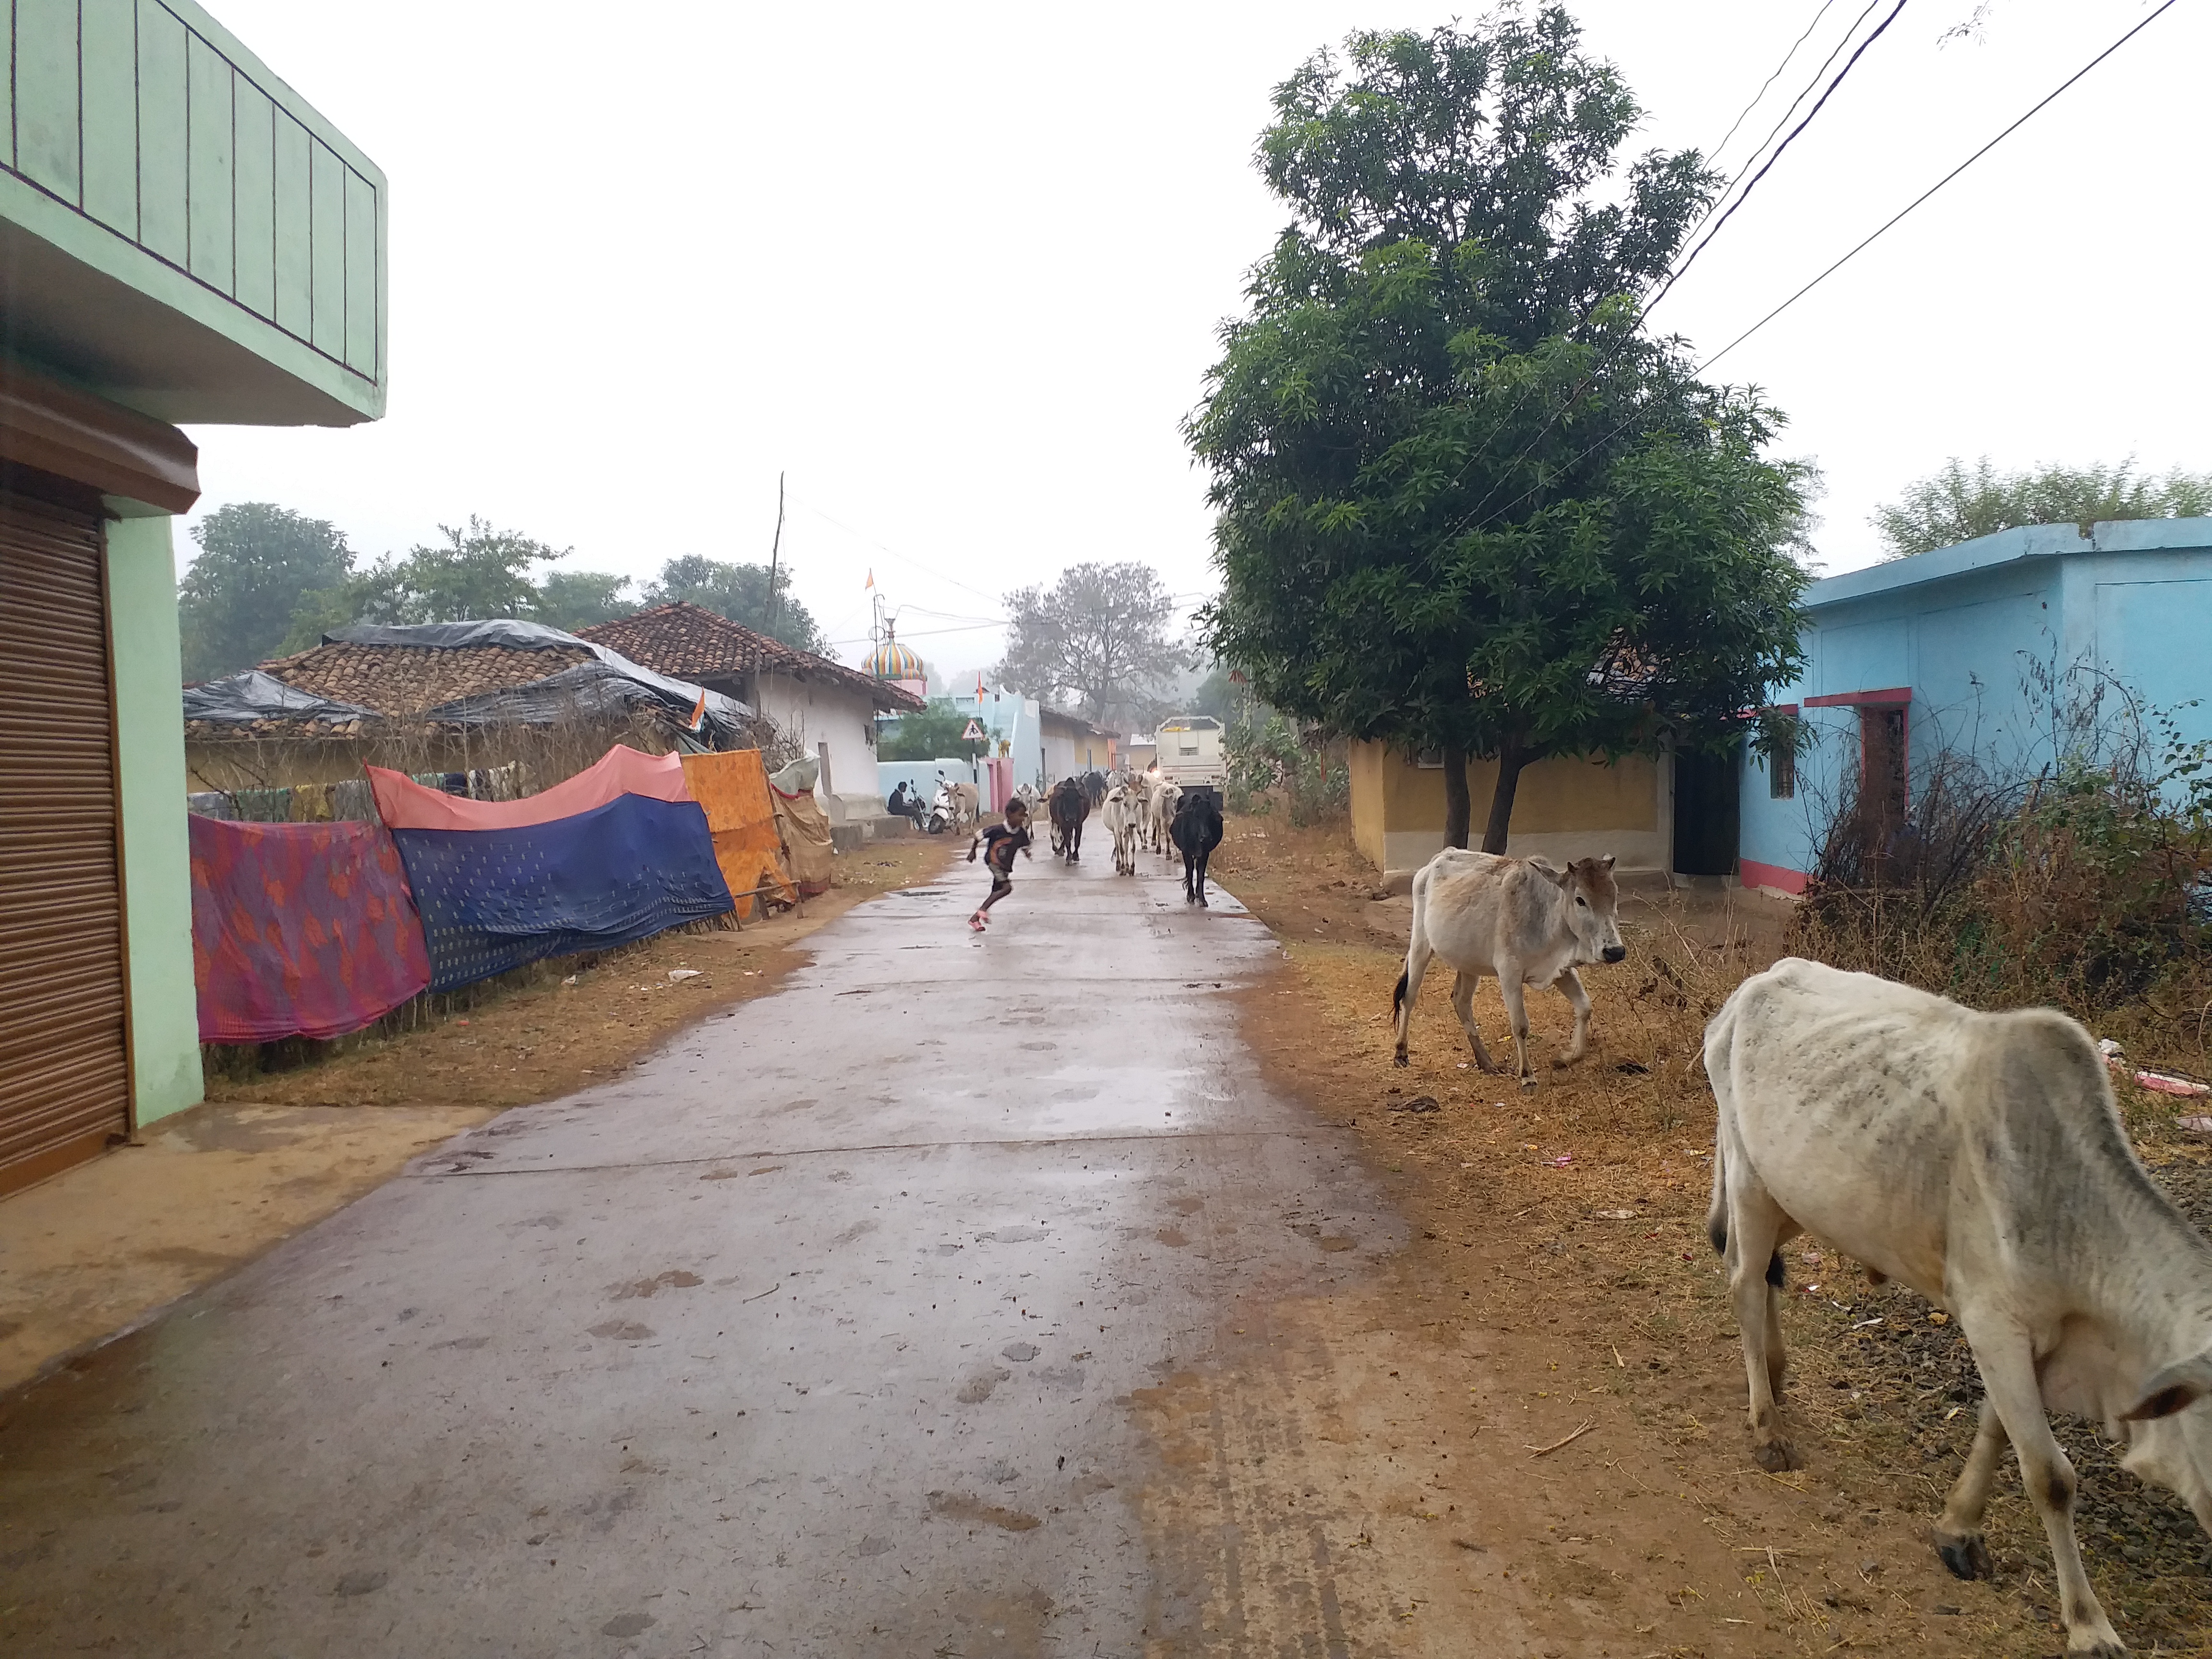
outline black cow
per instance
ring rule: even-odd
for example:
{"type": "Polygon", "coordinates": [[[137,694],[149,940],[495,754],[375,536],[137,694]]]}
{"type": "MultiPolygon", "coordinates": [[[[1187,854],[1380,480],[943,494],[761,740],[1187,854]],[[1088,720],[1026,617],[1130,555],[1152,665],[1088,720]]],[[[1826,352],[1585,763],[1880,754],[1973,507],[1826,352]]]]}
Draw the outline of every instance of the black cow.
{"type": "Polygon", "coordinates": [[[1185,793],[1179,805],[1169,834],[1183,857],[1187,902],[1206,907],[1206,884],[1208,859],[1223,838],[1224,821],[1218,802],[1211,792],[1201,789],[1185,793]]]}
{"type": "Polygon", "coordinates": [[[1079,782],[1086,803],[1086,811],[1097,810],[1102,805],[1110,787],[1109,781],[1104,773],[1093,769],[1083,775],[1079,782]]]}
{"type": "Polygon", "coordinates": [[[1083,783],[1076,778],[1065,778],[1054,785],[1048,797],[1047,809],[1051,828],[1051,849],[1071,863],[1079,861],[1083,825],[1091,806],[1083,783]]]}

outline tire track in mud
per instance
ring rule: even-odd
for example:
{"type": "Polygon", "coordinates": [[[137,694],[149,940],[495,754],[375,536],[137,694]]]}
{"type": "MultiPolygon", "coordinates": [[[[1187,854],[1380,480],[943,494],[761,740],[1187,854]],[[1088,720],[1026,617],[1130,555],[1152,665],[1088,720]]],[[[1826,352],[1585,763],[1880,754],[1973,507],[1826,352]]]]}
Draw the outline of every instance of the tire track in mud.
{"type": "Polygon", "coordinates": [[[1312,1655],[1316,1659],[1345,1659],[1389,1646],[1389,1615],[1357,1589],[1348,1595],[1334,1563],[1369,1535],[1363,1514],[1324,1488],[1323,1447],[1342,1435],[1323,1401],[1316,1413],[1307,1385],[1322,1366],[1305,1340],[1297,1358],[1283,1354],[1280,1341],[1262,1363],[1209,1375],[1182,1370],[1131,1401],[1156,1449],[1161,1474],[1141,1494],[1139,1506],[1155,1572],[1146,1631],[1150,1659],[1189,1655],[1312,1655]]]}

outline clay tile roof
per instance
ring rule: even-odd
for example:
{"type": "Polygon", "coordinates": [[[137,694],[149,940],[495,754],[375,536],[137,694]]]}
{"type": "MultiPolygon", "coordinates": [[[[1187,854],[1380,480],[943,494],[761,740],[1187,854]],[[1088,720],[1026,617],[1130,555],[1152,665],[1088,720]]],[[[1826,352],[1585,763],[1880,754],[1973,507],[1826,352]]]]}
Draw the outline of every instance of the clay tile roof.
{"type": "Polygon", "coordinates": [[[921,709],[927,702],[896,685],[816,654],[795,648],[700,606],[680,600],[575,631],[578,635],[662,674],[688,679],[738,676],[764,670],[820,679],[870,696],[875,707],[891,709],[921,709]]]}
{"type": "Polygon", "coordinates": [[[532,684],[582,662],[595,660],[593,653],[582,646],[555,646],[532,650],[488,645],[458,648],[333,643],[262,665],[265,672],[290,684],[333,700],[356,704],[390,717],[406,716],[465,697],[532,684]]]}

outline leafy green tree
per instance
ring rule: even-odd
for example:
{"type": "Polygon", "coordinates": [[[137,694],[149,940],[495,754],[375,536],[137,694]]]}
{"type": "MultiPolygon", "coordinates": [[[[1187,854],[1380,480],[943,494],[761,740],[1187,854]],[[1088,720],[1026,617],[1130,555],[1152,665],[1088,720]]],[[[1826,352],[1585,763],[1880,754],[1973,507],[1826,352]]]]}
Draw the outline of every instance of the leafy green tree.
{"type": "Polygon", "coordinates": [[[1048,589],[1033,586],[1005,595],[1011,618],[1006,654],[989,677],[1012,690],[1048,702],[1072,697],[1083,717],[1099,723],[1116,722],[1126,730],[1147,726],[1159,712],[1161,695],[1188,655],[1167,634],[1175,614],[1172,599],[1156,570],[1139,562],[1109,564],[1086,562],[1072,567],[1048,589]]]}
{"type": "Polygon", "coordinates": [[[303,594],[293,614],[288,633],[277,650],[282,655],[313,648],[325,634],[359,623],[399,623],[423,621],[406,582],[403,562],[387,555],[356,568],[337,585],[303,594]]]}
{"type": "Polygon", "coordinates": [[[354,557],[343,532],[329,523],[266,502],[228,503],[206,515],[189,532],[200,550],[178,586],[185,678],[194,683],[249,667],[276,653],[304,594],[343,584],[351,571],[354,557]]]}
{"type": "Polygon", "coordinates": [[[969,716],[957,708],[950,698],[931,698],[924,709],[900,714],[894,726],[887,723],[878,738],[878,754],[881,760],[898,762],[927,761],[962,755],[973,756],[981,751],[983,744],[964,741],[963,736],[969,716]]]}
{"type": "Polygon", "coordinates": [[[514,532],[500,530],[473,514],[465,528],[441,526],[443,544],[417,544],[404,559],[386,556],[354,571],[337,585],[303,595],[282,649],[289,652],[311,648],[325,633],[357,623],[404,624],[510,618],[536,619],[542,592],[530,574],[533,566],[565,558],[568,554],[514,532]]]}
{"type": "Polygon", "coordinates": [[[1244,667],[1259,699],[1347,736],[1444,750],[1449,840],[1465,846],[1470,824],[1465,757],[1491,755],[1499,763],[1483,847],[1503,850],[1521,770],[1542,757],[1649,749],[1669,726],[1680,741],[1718,746],[1740,732],[1736,714],[1796,670],[1802,470],[1764,458],[1781,418],[1753,395],[1696,382],[1681,343],[1644,332],[1638,297],[1662,276],[1719,181],[1694,152],[1618,159],[1641,113],[1614,68],[1585,52],[1565,9],[1501,10],[1473,28],[1352,34],[1341,60],[1324,50],[1277,89],[1258,164],[1291,221],[1248,280],[1248,313],[1231,321],[1187,438],[1210,474],[1223,593],[1200,617],[1212,652],[1244,667]]]}
{"type": "Polygon", "coordinates": [[[1188,700],[1188,712],[1210,715],[1224,721],[1225,726],[1233,726],[1243,719],[1252,705],[1248,685],[1236,678],[1236,671],[1227,665],[1217,664],[1208,672],[1188,700]]]}
{"type": "Polygon", "coordinates": [[[604,571],[549,571],[538,585],[532,614],[532,619],[568,632],[630,614],[638,608],[628,592],[631,578],[604,571]]]}
{"type": "Polygon", "coordinates": [[[1955,456],[1935,474],[1906,485],[1899,501],[1879,507],[1871,520],[1881,535],[1887,558],[1905,557],[2021,526],[2072,524],[2086,528],[2095,522],[2212,515],[2212,473],[2191,473],[2177,467],[2160,477],[2136,473],[2132,458],[2116,465],[2045,464],[2021,471],[1998,472],[1986,455],[1970,470],[1955,456]]]}
{"type": "Polygon", "coordinates": [[[570,550],[556,549],[514,532],[500,530],[472,514],[465,529],[440,526],[444,544],[417,544],[401,564],[400,574],[417,622],[451,622],[535,617],[540,592],[531,574],[533,566],[565,558],[570,550]]]}
{"type": "Polygon", "coordinates": [[[759,564],[719,562],[692,554],[665,561],[658,579],[644,587],[644,603],[649,606],[681,601],[696,605],[799,649],[823,653],[828,644],[815,618],[790,592],[791,572],[787,565],[775,568],[774,617],[770,617],[770,568],[759,564]]]}

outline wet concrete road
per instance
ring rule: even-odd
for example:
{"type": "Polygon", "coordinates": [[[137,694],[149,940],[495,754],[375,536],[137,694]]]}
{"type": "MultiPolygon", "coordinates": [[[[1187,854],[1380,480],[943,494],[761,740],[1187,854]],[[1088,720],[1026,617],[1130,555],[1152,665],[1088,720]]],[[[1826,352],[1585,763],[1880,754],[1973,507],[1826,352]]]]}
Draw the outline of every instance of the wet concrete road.
{"type": "MultiPolygon", "coordinates": [[[[866,903],[811,939],[816,960],[777,994],[708,1020],[613,1084],[495,1120],[234,1277],[0,1406],[0,1652],[276,1655],[1130,1654],[1194,1628],[1212,1548],[1147,1535],[1139,1499],[1158,1464],[1131,1396],[1206,1362],[1264,1302],[1355,1277],[1399,1235],[1341,1134],[1265,1091],[1236,1032],[1231,993],[1270,972],[1278,949],[1231,899],[1190,911],[1158,859],[1119,878],[1103,844],[1084,866],[1028,864],[986,939],[961,925],[984,884],[975,868],[866,903]]],[[[1343,1650],[1321,1590],[1310,1650],[1343,1650]]]]}

